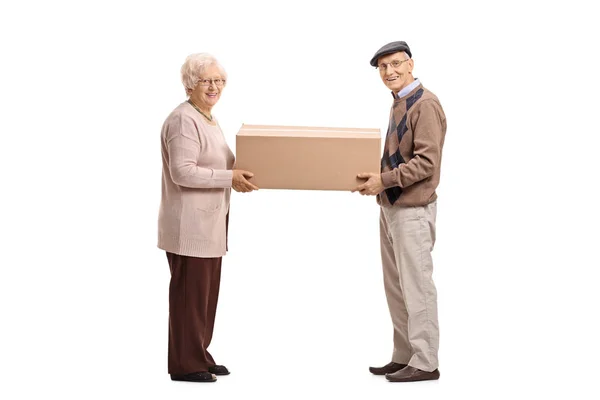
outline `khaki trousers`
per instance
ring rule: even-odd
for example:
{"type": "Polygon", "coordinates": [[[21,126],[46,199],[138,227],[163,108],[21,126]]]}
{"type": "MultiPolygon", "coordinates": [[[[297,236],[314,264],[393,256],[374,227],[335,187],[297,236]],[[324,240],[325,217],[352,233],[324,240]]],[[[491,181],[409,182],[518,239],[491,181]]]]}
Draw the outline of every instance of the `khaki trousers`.
{"type": "Polygon", "coordinates": [[[432,278],[433,266],[431,254],[435,241],[436,200],[428,205],[412,207],[382,207],[380,215],[380,228],[381,250],[385,291],[394,329],[394,348],[392,360],[397,363],[406,364],[425,371],[432,371],[438,368],[439,331],[437,309],[437,292],[432,278]]]}

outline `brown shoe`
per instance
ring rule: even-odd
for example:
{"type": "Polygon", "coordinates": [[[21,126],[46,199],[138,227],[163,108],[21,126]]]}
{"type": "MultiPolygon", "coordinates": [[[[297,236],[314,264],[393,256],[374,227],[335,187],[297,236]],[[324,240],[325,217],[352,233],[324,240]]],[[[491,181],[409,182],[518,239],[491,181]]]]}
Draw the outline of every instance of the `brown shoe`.
{"type": "Polygon", "coordinates": [[[439,370],[437,369],[431,372],[424,371],[410,366],[406,366],[406,367],[394,373],[386,374],[386,380],[393,382],[410,382],[414,381],[435,380],[439,379],[440,375],[439,370]]]}
{"type": "Polygon", "coordinates": [[[377,375],[383,375],[396,372],[406,367],[408,365],[404,364],[400,364],[393,362],[391,362],[386,365],[382,367],[369,367],[369,370],[372,374],[377,375]]]}

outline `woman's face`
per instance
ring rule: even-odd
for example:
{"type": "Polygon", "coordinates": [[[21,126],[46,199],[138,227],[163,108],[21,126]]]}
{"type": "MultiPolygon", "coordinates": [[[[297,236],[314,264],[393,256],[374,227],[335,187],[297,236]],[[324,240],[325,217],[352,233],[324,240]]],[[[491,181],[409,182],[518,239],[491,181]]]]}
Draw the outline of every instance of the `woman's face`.
{"type": "Polygon", "coordinates": [[[190,98],[198,107],[210,110],[218,101],[225,85],[225,81],[220,72],[217,66],[211,65],[206,68],[195,88],[192,91],[190,98]]]}

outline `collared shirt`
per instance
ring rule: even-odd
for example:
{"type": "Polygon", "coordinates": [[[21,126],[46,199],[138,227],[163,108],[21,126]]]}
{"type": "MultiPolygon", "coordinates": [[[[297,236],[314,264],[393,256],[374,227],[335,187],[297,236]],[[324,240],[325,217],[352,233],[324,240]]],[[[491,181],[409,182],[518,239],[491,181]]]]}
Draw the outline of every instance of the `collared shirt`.
{"type": "Polygon", "coordinates": [[[405,96],[417,87],[420,83],[419,79],[415,77],[415,80],[407,86],[400,91],[399,91],[397,95],[394,95],[394,98],[398,99],[404,96],[405,96]]]}

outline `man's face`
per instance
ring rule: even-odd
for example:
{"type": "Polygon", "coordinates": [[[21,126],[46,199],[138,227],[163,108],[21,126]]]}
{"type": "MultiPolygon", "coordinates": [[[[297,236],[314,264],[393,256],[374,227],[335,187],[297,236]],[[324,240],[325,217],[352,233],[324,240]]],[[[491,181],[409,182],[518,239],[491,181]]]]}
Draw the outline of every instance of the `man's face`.
{"type": "Polygon", "coordinates": [[[386,86],[396,94],[413,81],[412,73],[414,62],[403,52],[399,52],[380,57],[378,60],[378,67],[382,80],[386,86]]]}

